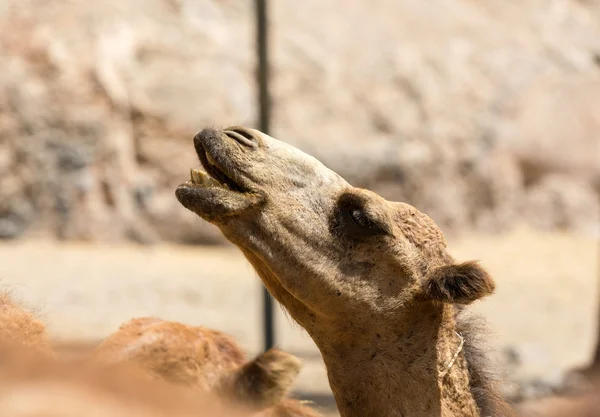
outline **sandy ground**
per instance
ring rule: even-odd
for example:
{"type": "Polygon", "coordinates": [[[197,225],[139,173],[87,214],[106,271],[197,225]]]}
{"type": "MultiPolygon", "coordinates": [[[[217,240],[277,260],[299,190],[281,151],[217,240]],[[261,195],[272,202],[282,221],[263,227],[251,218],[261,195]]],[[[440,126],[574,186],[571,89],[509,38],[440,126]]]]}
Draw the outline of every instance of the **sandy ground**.
{"type": "MultiPolygon", "coordinates": [[[[261,345],[261,287],[252,269],[235,248],[186,247],[161,245],[148,247],[129,245],[67,244],[43,241],[0,242],[0,283],[26,303],[35,307],[56,339],[98,340],[114,330],[124,321],[132,317],[148,315],[216,328],[233,334],[251,354],[257,352],[261,345]]],[[[473,235],[449,238],[450,251],[460,260],[479,259],[491,271],[498,284],[497,294],[472,309],[485,317],[492,332],[490,343],[498,352],[509,346],[518,351],[524,364],[510,371],[525,376],[549,375],[588,363],[595,340],[599,244],[592,238],[566,234],[547,234],[524,229],[517,229],[509,234],[493,236],[473,235]]],[[[277,338],[279,346],[305,359],[305,367],[296,386],[296,391],[329,407],[332,403],[324,369],[318,352],[308,336],[278,309],[277,338]]]]}

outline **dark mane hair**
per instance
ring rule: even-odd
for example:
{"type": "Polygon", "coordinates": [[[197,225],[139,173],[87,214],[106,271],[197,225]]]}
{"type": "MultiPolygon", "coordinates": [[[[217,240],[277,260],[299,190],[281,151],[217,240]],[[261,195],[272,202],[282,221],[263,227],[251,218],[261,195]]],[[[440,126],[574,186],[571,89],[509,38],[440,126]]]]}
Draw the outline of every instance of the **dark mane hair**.
{"type": "Polygon", "coordinates": [[[470,389],[476,403],[479,408],[482,417],[507,417],[515,415],[511,407],[504,399],[499,386],[501,381],[497,374],[491,371],[492,367],[490,361],[485,353],[487,349],[482,336],[488,333],[482,318],[468,314],[461,308],[457,308],[456,319],[456,331],[462,335],[464,339],[463,351],[467,363],[467,367],[469,374],[469,383],[470,389]]]}

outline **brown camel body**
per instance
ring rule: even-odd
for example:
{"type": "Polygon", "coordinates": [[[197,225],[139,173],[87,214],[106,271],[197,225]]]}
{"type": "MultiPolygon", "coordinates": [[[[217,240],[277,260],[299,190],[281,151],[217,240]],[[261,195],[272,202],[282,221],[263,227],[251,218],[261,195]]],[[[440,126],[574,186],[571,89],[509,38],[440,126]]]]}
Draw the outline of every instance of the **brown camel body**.
{"type": "Polygon", "coordinates": [[[99,417],[141,416],[150,417],[198,417],[198,409],[203,411],[203,417],[248,416],[208,398],[201,398],[194,392],[178,389],[170,384],[145,378],[140,373],[117,367],[97,367],[85,362],[67,363],[60,360],[54,353],[43,323],[4,293],[0,297],[0,415],[4,417],[77,417],[92,414],[99,417]]]}
{"type": "Polygon", "coordinates": [[[440,230],[430,218],[408,204],[391,202],[370,191],[353,187],[314,158],[261,132],[240,126],[223,130],[205,129],[194,138],[195,149],[206,172],[197,169],[191,172],[192,179],[176,189],[177,198],[187,208],[220,228],[225,237],[240,248],[271,293],[309,333],[321,351],[340,413],[343,417],[418,416],[504,416],[512,413],[479,368],[468,329],[457,318],[458,311],[465,305],[491,294],[494,289],[494,280],[475,262],[457,264],[446,251],[446,243],[440,230]]]}
{"type": "Polygon", "coordinates": [[[41,417],[77,417],[91,414],[100,417],[138,416],[153,417],[318,417],[318,413],[295,399],[284,398],[300,368],[299,360],[293,356],[277,350],[271,350],[248,362],[239,346],[231,337],[218,331],[150,318],[131,320],[97,347],[90,358],[74,361],[65,361],[53,352],[44,324],[5,294],[0,295],[0,414],[4,417],[22,417],[34,415],[41,417]]]}
{"type": "Polygon", "coordinates": [[[85,416],[108,417],[252,417],[255,415],[210,396],[203,396],[196,392],[162,381],[149,379],[138,373],[122,367],[96,367],[89,364],[54,360],[29,351],[17,350],[14,346],[0,345],[0,414],[4,417],[78,417],[85,416]]]}
{"type": "Polygon", "coordinates": [[[226,401],[238,404],[246,409],[257,412],[256,417],[264,416],[291,417],[315,417],[319,415],[310,408],[293,399],[285,398],[301,368],[300,360],[294,356],[276,349],[270,350],[249,361],[242,349],[234,339],[227,334],[211,329],[147,317],[134,319],[124,324],[114,333],[105,339],[95,350],[92,355],[94,362],[108,364],[128,364],[150,376],[195,389],[200,392],[217,394],[226,401]]]}

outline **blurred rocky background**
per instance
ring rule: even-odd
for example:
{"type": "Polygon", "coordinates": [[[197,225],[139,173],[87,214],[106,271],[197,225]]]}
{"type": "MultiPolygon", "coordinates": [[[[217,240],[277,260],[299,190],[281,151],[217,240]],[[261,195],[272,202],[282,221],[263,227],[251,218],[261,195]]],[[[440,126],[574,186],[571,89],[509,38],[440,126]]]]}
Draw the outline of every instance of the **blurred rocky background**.
{"type": "MultiPolygon", "coordinates": [[[[355,185],[372,188],[388,198],[409,202],[429,214],[449,232],[469,230],[497,233],[519,222],[547,230],[569,230],[597,236],[600,205],[600,2],[595,0],[437,0],[433,1],[383,0],[360,1],[282,0],[272,2],[273,134],[314,155],[355,185]]],[[[256,124],[253,2],[229,0],[0,0],[0,238],[39,236],[74,240],[209,243],[223,242],[217,231],[182,208],[174,197],[174,187],[187,179],[188,168],[198,165],[190,141],[196,131],[208,125],[256,124]]]]}

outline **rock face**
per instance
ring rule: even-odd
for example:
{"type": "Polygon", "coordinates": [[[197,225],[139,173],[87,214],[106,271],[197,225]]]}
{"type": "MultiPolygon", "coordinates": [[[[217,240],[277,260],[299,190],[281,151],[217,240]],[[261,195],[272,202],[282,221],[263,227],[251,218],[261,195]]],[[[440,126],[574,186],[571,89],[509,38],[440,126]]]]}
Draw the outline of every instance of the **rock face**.
{"type": "MultiPolygon", "coordinates": [[[[594,1],[556,0],[504,1],[438,0],[427,2],[376,0],[368,2],[285,0],[272,2],[273,134],[316,156],[355,185],[371,188],[390,198],[414,203],[448,230],[469,229],[500,230],[519,220],[547,228],[574,228],[588,233],[598,224],[600,187],[600,5],[594,1]]],[[[74,0],[0,0],[0,237],[9,238],[41,234],[63,239],[220,242],[220,233],[179,206],[172,192],[197,162],[190,145],[194,132],[207,125],[254,124],[258,112],[255,104],[253,3],[228,0],[108,0],[93,3],[74,0]]]]}

